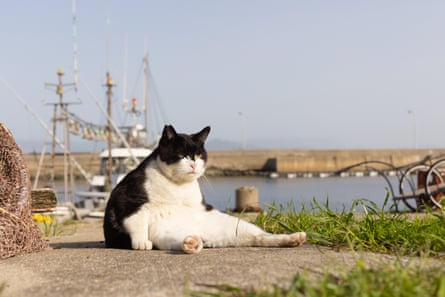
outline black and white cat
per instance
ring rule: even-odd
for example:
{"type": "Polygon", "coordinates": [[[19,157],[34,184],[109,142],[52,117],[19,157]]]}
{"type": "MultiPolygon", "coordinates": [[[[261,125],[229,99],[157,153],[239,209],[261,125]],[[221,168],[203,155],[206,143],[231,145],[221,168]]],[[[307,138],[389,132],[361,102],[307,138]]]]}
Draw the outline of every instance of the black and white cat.
{"type": "Polygon", "coordinates": [[[103,227],[106,247],[142,250],[149,250],[154,247],[163,250],[181,250],[187,253],[197,253],[204,247],[227,247],[246,246],[269,247],[291,247],[298,246],[306,240],[306,235],[303,231],[291,234],[271,234],[252,224],[240,219],[221,212],[206,204],[200,190],[198,178],[204,174],[207,157],[207,153],[204,147],[204,143],[210,131],[210,127],[206,127],[198,133],[189,135],[176,133],[175,129],[168,124],[164,129],[158,146],[139,166],[125,176],[121,182],[113,189],[106,207],[103,227]]]}

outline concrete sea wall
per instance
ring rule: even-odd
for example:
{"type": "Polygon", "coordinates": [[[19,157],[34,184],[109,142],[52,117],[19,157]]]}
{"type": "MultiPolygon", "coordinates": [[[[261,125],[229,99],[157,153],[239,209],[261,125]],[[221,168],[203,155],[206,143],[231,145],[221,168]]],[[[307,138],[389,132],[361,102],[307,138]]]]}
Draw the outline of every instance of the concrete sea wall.
{"type": "MultiPolygon", "coordinates": [[[[392,164],[397,167],[403,166],[412,163],[418,162],[429,156],[435,157],[441,155],[445,155],[445,149],[434,149],[406,150],[393,149],[389,150],[248,150],[226,151],[208,151],[208,175],[215,175],[250,174],[273,172],[282,173],[335,172],[352,165],[366,161],[380,161],[392,164]]],[[[79,164],[88,172],[93,174],[97,172],[99,167],[99,161],[98,154],[82,153],[74,153],[73,155],[79,164]]],[[[31,154],[25,154],[25,162],[30,170],[31,176],[35,176],[38,167],[39,155],[31,154]]],[[[55,159],[55,173],[59,178],[63,176],[64,162],[63,155],[57,155],[55,159]]],[[[44,165],[42,169],[42,178],[48,175],[48,170],[51,158],[47,155],[44,160],[44,165]]],[[[80,173],[75,169],[75,176],[81,178],[80,173]]]]}
{"type": "Polygon", "coordinates": [[[358,163],[368,161],[379,161],[392,164],[397,167],[403,166],[423,160],[429,156],[436,157],[445,154],[445,149],[437,149],[405,150],[393,149],[391,150],[268,150],[246,151],[210,151],[209,156],[208,167],[210,172],[214,171],[257,171],[287,173],[326,172],[335,172],[358,163]]]}

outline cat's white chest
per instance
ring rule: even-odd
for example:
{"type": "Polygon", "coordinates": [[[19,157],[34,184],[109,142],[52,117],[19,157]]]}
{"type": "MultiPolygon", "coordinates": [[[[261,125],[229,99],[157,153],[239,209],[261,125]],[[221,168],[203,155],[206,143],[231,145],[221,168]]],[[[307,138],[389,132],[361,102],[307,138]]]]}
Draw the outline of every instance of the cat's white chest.
{"type": "Polygon", "coordinates": [[[202,208],[202,196],[198,181],[196,180],[179,184],[174,182],[163,175],[158,168],[149,166],[146,170],[146,178],[145,186],[151,207],[174,206],[183,206],[195,208],[202,208]]]}

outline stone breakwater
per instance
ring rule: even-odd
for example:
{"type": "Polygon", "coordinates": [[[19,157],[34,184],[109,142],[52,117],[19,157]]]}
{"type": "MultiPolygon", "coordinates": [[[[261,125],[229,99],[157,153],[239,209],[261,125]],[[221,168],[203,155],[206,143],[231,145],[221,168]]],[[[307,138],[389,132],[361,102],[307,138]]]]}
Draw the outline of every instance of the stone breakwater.
{"type": "Polygon", "coordinates": [[[245,172],[270,173],[270,172],[285,173],[330,173],[337,172],[352,165],[367,161],[377,161],[391,164],[396,167],[400,167],[421,161],[429,157],[435,158],[439,156],[445,157],[445,149],[432,149],[410,150],[392,149],[390,150],[265,150],[243,151],[213,151],[209,152],[208,170],[209,173],[215,172],[233,174],[245,172]]]}
{"type": "MultiPolygon", "coordinates": [[[[442,155],[445,159],[445,149],[423,149],[417,150],[389,149],[385,150],[245,150],[223,151],[208,151],[208,175],[259,175],[273,172],[282,173],[318,173],[323,172],[332,173],[361,162],[370,161],[379,161],[392,164],[397,167],[421,161],[429,156],[436,157],[442,155]]],[[[88,172],[92,174],[98,172],[99,166],[98,154],[82,153],[74,153],[73,155],[78,163],[88,172]]],[[[33,178],[36,175],[40,154],[25,154],[25,161],[33,178]]],[[[57,155],[55,159],[55,173],[58,178],[63,177],[64,163],[63,155],[57,155]]],[[[41,178],[47,178],[51,162],[50,157],[46,155],[42,169],[41,178]]],[[[81,178],[79,171],[74,169],[75,177],[81,178]]]]}
{"type": "MultiPolygon", "coordinates": [[[[75,159],[81,166],[84,170],[92,175],[96,174],[99,170],[100,164],[99,153],[73,153],[72,155],[75,159]]],[[[27,165],[29,169],[32,181],[34,179],[37,173],[39,164],[40,157],[40,153],[34,153],[32,154],[24,154],[24,158],[27,165]]],[[[52,163],[50,154],[46,154],[43,159],[43,162],[40,171],[40,180],[45,181],[50,179],[51,165],[52,163]]],[[[63,154],[56,154],[54,161],[54,168],[55,178],[58,180],[62,180],[64,175],[64,158],[63,154]]],[[[76,179],[83,179],[83,177],[79,170],[73,167],[73,172],[76,179]]]]}

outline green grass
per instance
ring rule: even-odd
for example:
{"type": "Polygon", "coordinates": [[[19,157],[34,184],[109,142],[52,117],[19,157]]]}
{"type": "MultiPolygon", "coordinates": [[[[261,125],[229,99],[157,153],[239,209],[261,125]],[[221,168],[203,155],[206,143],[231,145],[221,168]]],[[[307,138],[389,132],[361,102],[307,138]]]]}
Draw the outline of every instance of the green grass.
{"type": "Polygon", "coordinates": [[[287,287],[274,286],[268,289],[251,289],[239,288],[228,285],[210,286],[210,291],[193,292],[190,296],[226,296],[230,297],[259,296],[310,296],[361,296],[365,297],[382,296],[394,297],[403,296],[430,296],[445,297],[445,267],[441,266],[445,253],[445,212],[421,214],[417,215],[386,212],[390,196],[381,207],[366,199],[356,200],[349,210],[333,211],[328,202],[321,204],[314,199],[309,209],[304,204],[298,212],[293,204],[282,206],[269,205],[267,210],[254,218],[253,222],[271,233],[288,233],[300,231],[308,232],[308,243],[326,246],[336,249],[345,249],[358,251],[384,253],[400,256],[410,256],[418,260],[405,265],[397,256],[393,263],[381,264],[378,268],[366,267],[363,260],[358,260],[355,266],[351,269],[346,268],[342,271],[328,271],[316,279],[305,274],[297,274],[287,287]],[[431,266],[431,262],[437,262],[438,265],[431,266]],[[364,211],[359,213],[354,210],[361,209],[364,211]]]}
{"type": "Polygon", "coordinates": [[[300,211],[296,211],[292,204],[285,207],[270,205],[268,211],[259,214],[253,222],[268,231],[274,233],[285,233],[303,231],[308,233],[308,242],[340,249],[344,248],[383,253],[388,253],[400,255],[420,255],[427,254],[433,256],[443,256],[445,251],[445,213],[432,213],[416,216],[399,213],[391,213],[384,211],[385,205],[381,207],[370,201],[364,199],[354,201],[351,209],[338,212],[331,210],[328,203],[320,204],[314,198],[310,211],[303,205],[300,211]],[[364,210],[362,214],[353,210],[358,207],[364,210]]]}
{"type": "Polygon", "coordinates": [[[288,286],[284,287],[275,286],[267,289],[247,289],[239,288],[227,285],[212,286],[213,292],[192,292],[190,296],[209,296],[232,297],[265,296],[282,297],[300,296],[311,297],[348,297],[352,296],[357,297],[371,297],[376,296],[387,297],[430,296],[445,297],[445,270],[442,268],[427,268],[416,265],[410,265],[404,266],[397,262],[378,269],[366,268],[360,260],[354,268],[346,272],[337,272],[339,273],[326,272],[319,280],[315,280],[304,274],[296,274],[288,286]]]}

